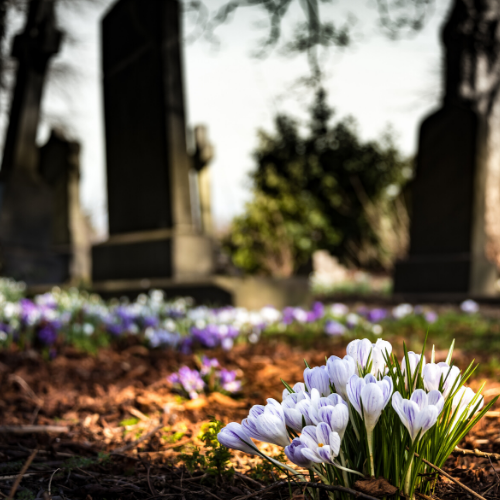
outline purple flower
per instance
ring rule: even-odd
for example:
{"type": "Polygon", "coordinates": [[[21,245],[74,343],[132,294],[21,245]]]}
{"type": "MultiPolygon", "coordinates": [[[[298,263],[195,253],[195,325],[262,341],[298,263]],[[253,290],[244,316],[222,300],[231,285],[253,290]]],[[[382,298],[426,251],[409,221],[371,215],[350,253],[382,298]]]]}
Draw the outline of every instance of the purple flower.
{"type": "Polygon", "coordinates": [[[341,441],[340,437],[337,432],[333,432],[328,424],[322,422],[315,426],[307,426],[303,428],[301,436],[299,438],[304,446],[301,450],[303,456],[316,463],[333,463],[333,459],[339,454],[341,441]]]}
{"type": "Polygon", "coordinates": [[[241,381],[236,380],[236,371],[233,371],[222,368],[219,374],[220,378],[220,382],[222,389],[230,393],[235,393],[241,391],[241,381]]]}
{"type": "Polygon", "coordinates": [[[377,323],[387,318],[388,314],[387,310],[386,309],[378,308],[374,308],[368,312],[367,317],[368,321],[372,322],[373,323],[377,323]]]}
{"type": "Polygon", "coordinates": [[[57,331],[52,324],[48,323],[39,329],[37,335],[39,339],[43,343],[48,346],[54,344],[57,339],[57,331]]]}
{"type": "Polygon", "coordinates": [[[218,433],[217,438],[220,443],[224,446],[242,451],[253,455],[257,453],[258,451],[254,444],[242,425],[235,422],[231,422],[218,433]]]}
{"type": "Polygon", "coordinates": [[[343,335],[346,331],[346,327],[337,321],[333,320],[328,320],[325,325],[325,333],[328,335],[332,336],[336,336],[343,335]]]}
{"type": "Polygon", "coordinates": [[[460,309],[464,312],[469,314],[473,314],[478,312],[479,310],[479,304],[476,302],[470,299],[463,301],[460,305],[460,309]]]}
{"type": "Polygon", "coordinates": [[[216,358],[208,358],[207,356],[203,355],[201,359],[201,365],[200,374],[203,376],[208,375],[214,368],[218,368],[221,366],[216,358]]]}
{"type": "Polygon", "coordinates": [[[307,446],[298,437],[293,439],[292,443],[286,447],[285,446],[284,452],[290,461],[301,467],[305,468],[309,468],[312,466],[312,462],[304,456],[303,451],[307,446]]]}
{"type": "Polygon", "coordinates": [[[438,314],[436,312],[432,311],[429,311],[424,314],[425,320],[429,323],[434,323],[436,322],[438,318],[438,314]]]}
{"type": "Polygon", "coordinates": [[[200,393],[204,390],[205,384],[197,370],[192,370],[186,366],[182,366],[177,373],[172,374],[166,379],[170,382],[175,385],[179,385],[181,389],[182,389],[188,394],[191,399],[196,399],[200,393]]]}

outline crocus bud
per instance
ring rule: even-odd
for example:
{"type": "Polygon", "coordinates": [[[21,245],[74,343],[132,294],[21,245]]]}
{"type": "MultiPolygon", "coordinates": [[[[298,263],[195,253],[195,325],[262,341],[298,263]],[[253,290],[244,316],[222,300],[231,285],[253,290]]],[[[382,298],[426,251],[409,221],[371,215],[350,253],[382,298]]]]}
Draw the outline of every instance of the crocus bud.
{"type": "Polygon", "coordinates": [[[304,380],[307,387],[310,392],[314,389],[317,389],[322,396],[328,396],[332,391],[330,390],[329,379],[328,373],[325,366],[321,366],[312,368],[306,368],[304,371],[304,380]]]}
{"type": "Polygon", "coordinates": [[[363,418],[367,432],[371,432],[374,428],[383,410],[391,398],[393,390],[393,384],[392,379],[386,376],[381,381],[377,381],[373,375],[369,374],[363,378],[353,375],[349,380],[347,387],[347,393],[351,404],[363,418]]]}
{"type": "Polygon", "coordinates": [[[336,356],[330,356],[327,362],[327,368],[330,379],[338,394],[340,394],[344,400],[347,400],[346,386],[349,379],[352,375],[356,373],[356,362],[351,356],[347,355],[342,359],[336,356]]]}
{"type": "Polygon", "coordinates": [[[443,408],[444,404],[444,399],[440,392],[436,390],[432,390],[427,394],[421,389],[416,389],[409,400],[403,399],[399,392],[394,393],[392,400],[392,406],[399,416],[403,425],[407,428],[413,443],[420,432],[420,438],[436,423],[437,419],[443,408]]]}
{"type": "Polygon", "coordinates": [[[303,449],[306,447],[302,441],[298,438],[294,438],[291,444],[284,448],[284,452],[290,461],[301,467],[305,468],[309,468],[312,466],[312,462],[307,458],[303,454],[303,449]]]}
{"type": "Polygon", "coordinates": [[[257,450],[250,437],[246,432],[242,425],[235,422],[231,422],[218,433],[217,438],[220,443],[224,446],[251,454],[257,454],[257,450]]]}

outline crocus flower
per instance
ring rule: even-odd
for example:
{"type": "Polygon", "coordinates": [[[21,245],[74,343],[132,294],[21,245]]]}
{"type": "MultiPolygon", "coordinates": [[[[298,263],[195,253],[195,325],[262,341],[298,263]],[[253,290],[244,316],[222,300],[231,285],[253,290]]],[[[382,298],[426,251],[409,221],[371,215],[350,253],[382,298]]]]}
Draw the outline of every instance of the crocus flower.
{"type": "MultiPolygon", "coordinates": [[[[306,385],[302,382],[297,382],[292,388],[295,393],[301,392],[305,392],[306,391],[305,386],[306,385]]],[[[286,387],[283,391],[282,399],[284,400],[291,394],[289,390],[286,387]]]]}
{"type": "Polygon", "coordinates": [[[284,452],[289,459],[291,461],[297,465],[304,468],[309,468],[312,466],[312,462],[304,456],[303,451],[307,446],[302,442],[300,438],[294,438],[291,444],[284,448],[284,452]]]}
{"type": "Polygon", "coordinates": [[[217,373],[220,379],[220,384],[222,389],[230,393],[238,393],[241,389],[241,381],[236,380],[237,375],[236,371],[232,370],[228,370],[225,368],[223,368],[217,373]]]}
{"type": "MultiPolygon", "coordinates": [[[[420,362],[422,354],[417,354],[412,351],[408,351],[408,365],[409,363],[411,377],[414,377],[416,369],[420,362]]],[[[401,369],[403,374],[405,374],[405,380],[407,380],[406,373],[406,359],[404,356],[401,362],[401,369]]],[[[425,367],[426,360],[424,355],[421,367],[425,367]]]]}
{"type": "MultiPolygon", "coordinates": [[[[458,408],[455,418],[455,422],[459,420],[466,411],[468,406],[470,405],[476,394],[470,387],[466,387],[462,386],[457,392],[453,399],[452,404],[452,413],[458,408]]],[[[467,412],[466,418],[471,416],[475,408],[479,404],[477,411],[482,408],[484,404],[484,400],[483,396],[479,396],[479,398],[475,401],[474,405],[470,406],[467,412]]]]}
{"type": "Polygon", "coordinates": [[[305,392],[299,392],[297,393],[293,393],[283,400],[281,404],[284,412],[286,425],[287,425],[298,432],[302,431],[304,419],[309,424],[313,423],[309,417],[306,418],[306,413],[301,412],[297,405],[303,400],[309,400],[310,398],[309,394],[305,392]]]}
{"type": "Polygon", "coordinates": [[[393,390],[393,383],[391,378],[386,376],[381,381],[377,381],[373,375],[367,374],[363,379],[354,374],[349,380],[347,386],[347,392],[350,403],[363,418],[367,432],[371,432],[374,428],[380,417],[382,411],[390,400],[393,390]]]}
{"type": "Polygon", "coordinates": [[[315,426],[306,426],[302,431],[300,439],[304,446],[301,450],[303,456],[316,463],[333,463],[333,459],[339,455],[341,440],[339,434],[332,431],[328,424],[322,422],[315,426]]]}
{"type": "Polygon", "coordinates": [[[420,432],[420,438],[436,423],[437,419],[443,408],[444,404],[444,399],[440,392],[436,390],[432,390],[427,394],[423,389],[416,389],[409,400],[403,399],[400,393],[396,392],[392,398],[392,406],[399,416],[403,425],[407,428],[413,443],[420,432]]]}
{"type": "Polygon", "coordinates": [[[335,405],[330,405],[319,407],[318,414],[320,420],[328,424],[333,431],[338,433],[342,440],[345,432],[345,431],[349,422],[349,413],[347,404],[339,397],[339,402],[335,405]]]}
{"type": "Polygon", "coordinates": [[[321,395],[326,396],[331,394],[329,376],[327,371],[326,366],[321,366],[312,368],[306,368],[304,371],[304,380],[307,387],[310,392],[314,388],[318,390],[321,395]]]}
{"type": "Polygon", "coordinates": [[[330,308],[330,314],[334,317],[342,317],[346,316],[349,312],[349,308],[344,304],[340,303],[334,303],[330,308]]]}
{"type": "Polygon", "coordinates": [[[413,307],[409,304],[401,304],[392,309],[394,310],[392,312],[394,318],[399,319],[400,319],[412,313],[413,309],[413,307]]]}
{"type": "Polygon", "coordinates": [[[290,441],[286,428],[285,415],[282,407],[276,400],[269,398],[265,407],[261,405],[256,405],[252,407],[247,418],[242,421],[243,427],[248,435],[258,440],[275,444],[284,447],[289,445],[290,441]]]}
{"type": "Polygon", "coordinates": [[[463,301],[460,305],[460,309],[464,312],[471,314],[477,313],[479,311],[479,307],[478,303],[470,299],[463,301]]]}
{"type": "Polygon", "coordinates": [[[333,320],[328,320],[325,325],[325,333],[330,336],[336,336],[343,335],[346,331],[346,327],[337,321],[333,320]]]}
{"type": "Polygon", "coordinates": [[[327,368],[330,379],[334,386],[337,393],[341,395],[344,400],[347,400],[346,386],[349,379],[352,375],[356,373],[356,362],[351,356],[347,355],[342,359],[332,355],[327,362],[327,368]]]}
{"type": "Polygon", "coordinates": [[[445,362],[436,363],[428,363],[424,366],[423,373],[424,385],[427,391],[436,390],[440,390],[441,381],[443,381],[442,391],[445,398],[447,398],[450,392],[460,378],[460,372],[459,368],[455,366],[451,367],[445,362]]]}
{"type": "Polygon", "coordinates": [[[253,455],[257,453],[257,451],[250,437],[241,424],[235,422],[231,422],[218,433],[217,438],[220,443],[228,448],[236,449],[253,455]]]}
{"type": "Polygon", "coordinates": [[[371,363],[372,361],[371,373],[375,376],[377,376],[384,373],[386,365],[385,356],[389,356],[392,352],[392,347],[390,343],[379,338],[376,343],[372,344],[369,339],[356,339],[348,344],[346,349],[347,355],[351,356],[355,361],[357,366],[365,369],[371,354],[371,363]]]}
{"type": "Polygon", "coordinates": [[[374,308],[368,312],[366,318],[367,316],[368,321],[372,322],[373,323],[377,323],[382,320],[387,319],[385,318],[389,315],[386,309],[378,308],[374,308]]]}

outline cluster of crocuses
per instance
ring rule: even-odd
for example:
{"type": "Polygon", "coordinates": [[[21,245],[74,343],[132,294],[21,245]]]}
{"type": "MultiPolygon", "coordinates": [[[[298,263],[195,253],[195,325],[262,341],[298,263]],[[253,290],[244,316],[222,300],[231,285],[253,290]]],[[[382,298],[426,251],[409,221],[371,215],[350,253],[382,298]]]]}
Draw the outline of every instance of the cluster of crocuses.
{"type": "Polygon", "coordinates": [[[298,382],[292,387],[285,383],[282,403],[270,398],[266,404],[252,407],[247,418],[240,423],[229,423],[218,435],[219,442],[228,447],[264,457],[299,480],[305,478],[304,472],[266,456],[257,447],[252,439],[282,446],[288,459],[301,469],[309,469],[310,477],[315,476],[326,483],[351,487],[360,476],[383,477],[403,494],[411,498],[417,492],[428,493],[435,478],[434,470],[424,463],[423,459],[440,467],[463,437],[478,421],[497,399],[483,407],[483,397],[465,385],[475,368],[471,364],[463,373],[452,362],[453,344],[445,362],[435,363],[433,348],[430,362],[425,362],[425,344],[421,354],[405,351],[402,361],[398,362],[389,343],[381,339],[374,344],[365,339],[351,342],[343,359],[332,355],[323,366],[304,368],[304,382],[298,382]]]}
{"type": "Polygon", "coordinates": [[[191,369],[187,366],[183,366],[176,372],[170,375],[167,379],[178,391],[192,399],[197,399],[201,393],[219,391],[224,393],[235,394],[241,390],[241,381],[237,379],[237,372],[221,367],[217,359],[203,356],[200,358],[195,358],[198,365],[198,369],[191,369]]]}

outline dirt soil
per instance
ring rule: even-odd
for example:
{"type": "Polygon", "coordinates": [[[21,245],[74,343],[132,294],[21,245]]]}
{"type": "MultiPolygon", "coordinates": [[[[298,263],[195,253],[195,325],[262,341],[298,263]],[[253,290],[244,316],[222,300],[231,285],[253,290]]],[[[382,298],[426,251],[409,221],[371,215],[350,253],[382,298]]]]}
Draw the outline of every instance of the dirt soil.
{"type": "MultiPolygon", "coordinates": [[[[325,355],[345,355],[345,346],[327,344],[308,350],[273,341],[263,341],[256,345],[237,346],[230,352],[214,351],[207,354],[216,357],[224,368],[238,369],[244,381],[243,396],[236,400],[218,393],[190,401],[180,398],[167,383],[166,377],[182,365],[194,366],[193,356],[169,351],[153,351],[136,344],[121,350],[103,350],[94,356],[67,349],[52,360],[45,360],[36,352],[0,351],[0,498],[8,498],[15,490],[15,498],[92,499],[102,498],[143,499],[163,498],[196,499],[254,499],[289,498],[288,485],[257,477],[253,472],[259,460],[239,452],[233,454],[232,463],[236,472],[231,478],[206,477],[204,470],[191,473],[183,466],[181,455],[203,445],[199,437],[202,426],[213,416],[226,423],[243,419],[252,405],[265,403],[265,399],[271,397],[281,400],[282,386],[280,377],[292,384],[302,379],[304,357],[311,366],[325,363],[325,355]]],[[[487,499],[500,499],[500,465],[495,457],[455,454],[447,461],[445,471],[487,499]]],[[[494,408],[461,444],[462,448],[500,454],[500,405],[494,408]]],[[[444,500],[473,497],[447,478],[441,478],[433,497],[444,500]]],[[[485,400],[489,401],[500,392],[500,382],[477,378],[471,385],[475,390],[486,380],[485,400]]],[[[464,368],[472,354],[457,352],[458,364],[464,368]]],[[[262,449],[273,456],[280,450],[272,445],[263,444],[262,449]]],[[[305,498],[301,488],[294,488],[294,500],[305,498]]],[[[439,362],[447,353],[437,353],[439,362]]],[[[328,498],[322,490],[319,498],[328,498]]]]}

